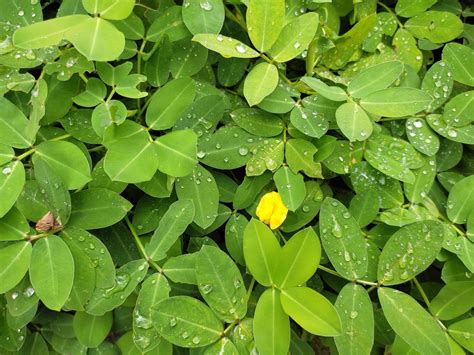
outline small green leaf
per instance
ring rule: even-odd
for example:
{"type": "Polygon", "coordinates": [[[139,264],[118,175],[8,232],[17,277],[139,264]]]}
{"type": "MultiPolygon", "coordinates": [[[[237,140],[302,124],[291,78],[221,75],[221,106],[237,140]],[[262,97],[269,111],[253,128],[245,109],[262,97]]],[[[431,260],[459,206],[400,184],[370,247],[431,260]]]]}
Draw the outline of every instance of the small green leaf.
{"type": "Polygon", "coordinates": [[[179,131],[171,132],[159,137],[155,141],[157,154],[159,159],[158,162],[158,169],[165,174],[175,177],[180,177],[188,175],[192,172],[197,162],[196,153],[197,155],[197,135],[191,130],[183,130],[179,131]]]}
{"type": "Polygon", "coordinates": [[[135,0],[122,0],[118,1],[112,0],[82,0],[82,4],[87,11],[92,14],[97,14],[106,19],[115,20],[119,20],[126,19],[132,12],[135,5],[135,0]]]}
{"type": "Polygon", "coordinates": [[[277,40],[283,27],[285,19],[285,0],[250,0],[248,6],[246,17],[247,17],[247,27],[250,39],[259,52],[264,52],[270,49],[277,40]]]}
{"type": "Polygon", "coordinates": [[[448,333],[460,344],[466,349],[472,353],[474,350],[474,344],[473,340],[474,338],[474,331],[473,333],[474,325],[474,318],[471,317],[457,322],[453,324],[448,327],[448,333]]]}
{"type": "Polygon", "coordinates": [[[356,141],[365,141],[372,133],[373,129],[373,125],[371,120],[364,110],[357,104],[352,102],[342,104],[337,110],[336,115],[337,123],[342,132],[351,142],[356,141]]]}
{"type": "Polygon", "coordinates": [[[262,100],[273,92],[277,86],[279,78],[278,71],[275,65],[264,62],[262,62],[253,67],[245,79],[244,84],[244,95],[250,106],[258,105],[262,100]]]}
{"type": "Polygon", "coordinates": [[[301,81],[307,85],[312,89],[322,96],[332,101],[347,101],[347,95],[345,91],[341,88],[337,86],[330,86],[325,83],[317,78],[309,77],[301,77],[301,81]]]}
{"type": "Polygon", "coordinates": [[[446,211],[449,219],[455,223],[465,223],[468,217],[474,209],[474,199],[470,196],[474,195],[474,176],[469,176],[456,183],[451,189],[449,193],[446,211]]]}
{"type": "Polygon", "coordinates": [[[49,308],[56,311],[60,311],[62,307],[66,302],[72,288],[74,275],[74,260],[70,251],[66,243],[60,237],[50,234],[47,238],[42,238],[35,243],[33,249],[31,256],[31,261],[29,274],[32,285],[41,301],[49,308]]]}
{"type": "Polygon", "coordinates": [[[394,285],[406,282],[426,269],[434,260],[440,251],[443,243],[443,227],[439,222],[433,221],[423,221],[407,225],[393,234],[385,245],[380,256],[377,273],[379,282],[385,285],[394,285]]]}
{"type": "Polygon", "coordinates": [[[429,308],[432,314],[439,319],[444,320],[450,320],[462,315],[470,310],[474,307],[474,282],[470,281],[459,281],[450,283],[444,286],[436,296],[431,300],[429,308]]]}
{"type": "Polygon", "coordinates": [[[281,258],[278,267],[277,278],[275,283],[279,288],[284,289],[289,287],[298,286],[305,283],[314,273],[318,267],[321,255],[321,245],[318,236],[310,226],[293,235],[288,241],[282,249],[281,258]]]}
{"type": "Polygon", "coordinates": [[[196,165],[191,175],[176,179],[176,190],[179,200],[188,199],[193,202],[195,211],[194,217],[194,221],[200,228],[207,228],[216,220],[217,215],[219,196],[219,192],[214,178],[210,172],[200,165],[196,165]]]}
{"type": "Polygon", "coordinates": [[[172,281],[177,283],[181,283],[195,285],[197,284],[196,277],[195,268],[196,252],[191,254],[185,254],[174,257],[168,259],[163,266],[163,271],[164,275],[172,281]]]}
{"type": "Polygon", "coordinates": [[[22,191],[25,183],[25,170],[23,164],[19,161],[15,161],[8,164],[2,166],[0,172],[0,217],[5,216],[12,207],[22,191]]]}
{"type": "Polygon", "coordinates": [[[390,325],[400,337],[414,349],[421,353],[437,354],[442,355],[450,353],[450,349],[446,334],[441,329],[431,315],[427,312],[412,298],[408,295],[395,289],[387,288],[379,288],[378,293],[383,311],[390,325]]]}
{"type": "Polygon", "coordinates": [[[254,315],[253,328],[253,333],[257,350],[262,354],[287,354],[290,344],[290,322],[288,317],[282,307],[279,290],[272,288],[264,291],[258,300],[254,315]]]}
{"type": "Polygon", "coordinates": [[[326,298],[317,292],[307,287],[294,287],[282,290],[281,299],[281,303],[284,310],[289,316],[305,330],[313,334],[324,336],[337,336],[341,334],[342,324],[336,309],[326,298]]]}
{"type": "Polygon", "coordinates": [[[472,123],[474,119],[471,114],[474,109],[474,91],[468,91],[454,97],[449,101],[446,104],[444,108],[444,113],[443,117],[447,124],[452,125],[457,127],[461,127],[472,123]]]}
{"type": "Polygon", "coordinates": [[[195,213],[194,205],[191,200],[183,199],[171,204],[166,212],[160,220],[158,227],[154,232],[149,242],[146,246],[145,251],[147,255],[151,260],[158,261],[164,259],[166,256],[168,251],[176,241],[184,232],[190,223],[193,221],[195,213]]]}
{"type": "Polygon", "coordinates": [[[474,69],[471,64],[474,60],[474,49],[470,48],[467,46],[456,43],[448,43],[443,49],[442,55],[442,59],[448,63],[451,67],[454,80],[461,83],[471,86],[474,86],[474,69]]]}
{"type": "Polygon", "coordinates": [[[395,10],[398,16],[405,17],[412,17],[419,14],[424,12],[437,2],[434,0],[421,0],[417,1],[405,0],[399,0],[396,5],[395,10]]]}
{"type": "Polygon", "coordinates": [[[28,120],[20,109],[4,97],[0,97],[0,109],[2,113],[0,117],[0,141],[4,144],[16,148],[27,148],[32,145],[33,141],[32,137],[28,137],[27,131],[28,125],[28,120]]]}
{"type": "Polygon", "coordinates": [[[196,277],[199,289],[202,296],[206,302],[223,321],[230,323],[238,319],[242,319],[245,317],[247,310],[246,292],[242,277],[238,268],[227,254],[216,247],[204,245],[198,253],[196,260],[196,277]]]}
{"type": "Polygon", "coordinates": [[[244,232],[244,255],[247,267],[257,281],[264,286],[271,286],[278,277],[278,265],[280,261],[281,253],[281,248],[276,238],[271,230],[264,224],[253,218],[247,225],[244,232]]]}
{"type": "Polygon", "coordinates": [[[321,164],[314,161],[314,156],[317,152],[317,148],[310,142],[304,139],[291,139],[287,141],[285,148],[285,155],[286,161],[291,170],[295,173],[302,171],[309,177],[317,178],[322,176],[321,168],[321,164]]]}
{"type": "Polygon", "coordinates": [[[280,194],[284,204],[290,211],[295,211],[302,203],[304,199],[306,194],[306,190],[303,177],[302,175],[297,173],[293,173],[289,167],[281,167],[274,173],[274,179],[277,189],[280,194]]]}
{"type": "Polygon", "coordinates": [[[160,334],[168,341],[179,346],[189,348],[193,348],[205,346],[213,343],[219,339],[223,330],[223,326],[221,322],[205,304],[198,300],[188,296],[176,296],[164,300],[152,309],[152,316],[153,324],[160,334]]]}
{"type": "Polygon", "coordinates": [[[28,270],[30,263],[30,259],[32,252],[31,242],[14,242],[2,247],[0,250],[0,293],[2,294],[8,291],[17,285],[22,279],[28,270]]]}
{"type": "Polygon", "coordinates": [[[79,342],[83,345],[90,348],[95,348],[101,344],[105,339],[112,327],[113,317],[111,311],[101,316],[96,316],[90,315],[84,312],[75,312],[73,323],[74,332],[79,342]]]}
{"type": "Polygon", "coordinates": [[[277,116],[255,108],[242,108],[232,112],[231,117],[238,126],[250,133],[260,137],[272,137],[278,135],[282,132],[284,125],[281,119],[277,116]]]}
{"type": "Polygon", "coordinates": [[[0,241],[8,241],[23,240],[27,236],[30,231],[30,227],[27,220],[20,211],[16,208],[12,208],[4,217],[0,218],[0,241]]]}
{"type": "Polygon", "coordinates": [[[463,22],[454,14],[450,12],[438,11],[427,11],[409,19],[405,24],[405,28],[411,32],[416,38],[427,39],[435,43],[443,43],[451,41],[458,37],[463,31],[463,22]]]}
{"type": "Polygon", "coordinates": [[[220,54],[225,58],[256,58],[260,54],[250,47],[236,39],[219,34],[219,35],[205,33],[201,33],[195,35],[192,40],[198,42],[205,47],[220,54]]]}
{"type": "Polygon", "coordinates": [[[193,34],[199,34],[204,33],[215,34],[219,33],[223,25],[225,17],[225,8],[222,0],[208,0],[201,2],[199,1],[185,0],[182,9],[182,14],[183,20],[189,30],[193,34]]]}

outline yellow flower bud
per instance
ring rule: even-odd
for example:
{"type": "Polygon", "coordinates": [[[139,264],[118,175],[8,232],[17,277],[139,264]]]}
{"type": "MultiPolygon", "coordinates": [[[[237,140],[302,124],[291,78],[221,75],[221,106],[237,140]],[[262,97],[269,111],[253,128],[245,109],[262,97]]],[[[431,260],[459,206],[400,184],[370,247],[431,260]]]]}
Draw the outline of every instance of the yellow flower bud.
{"type": "Polygon", "coordinates": [[[288,209],[283,203],[280,194],[274,191],[266,194],[262,197],[260,201],[256,210],[256,214],[261,221],[270,226],[271,229],[275,229],[279,227],[285,220],[287,216],[288,209]]]}

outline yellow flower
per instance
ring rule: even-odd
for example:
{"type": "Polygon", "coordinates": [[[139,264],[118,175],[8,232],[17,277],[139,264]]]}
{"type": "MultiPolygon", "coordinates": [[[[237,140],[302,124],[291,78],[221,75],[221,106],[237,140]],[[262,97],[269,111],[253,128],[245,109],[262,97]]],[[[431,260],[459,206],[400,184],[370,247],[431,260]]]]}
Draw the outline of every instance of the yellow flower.
{"type": "Polygon", "coordinates": [[[266,194],[262,197],[260,201],[256,210],[257,215],[261,221],[270,226],[271,229],[275,229],[279,227],[285,220],[287,216],[288,209],[283,203],[280,194],[274,191],[266,194]]]}

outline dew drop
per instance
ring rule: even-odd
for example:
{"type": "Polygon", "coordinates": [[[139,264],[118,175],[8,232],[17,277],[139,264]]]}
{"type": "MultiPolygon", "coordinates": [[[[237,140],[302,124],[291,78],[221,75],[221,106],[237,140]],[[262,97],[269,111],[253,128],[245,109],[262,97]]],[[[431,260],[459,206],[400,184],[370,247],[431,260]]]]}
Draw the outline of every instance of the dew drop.
{"type": "Polygon", "coordinates": [[[239,44],[235,46],[236,51],[242,54],[246,52],[246,50],[245,46],[241,43],[239,43],[239,44]]]}

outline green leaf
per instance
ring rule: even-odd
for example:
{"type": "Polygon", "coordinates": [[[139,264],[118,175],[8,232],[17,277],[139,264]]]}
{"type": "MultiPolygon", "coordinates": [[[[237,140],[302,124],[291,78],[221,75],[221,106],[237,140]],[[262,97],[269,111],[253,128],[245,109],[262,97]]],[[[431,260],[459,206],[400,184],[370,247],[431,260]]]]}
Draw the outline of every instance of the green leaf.
{"type": "Polygon", "coordinates": [[[284,124],[277,116],[255,108],[243,108],[235,110],[231,113],[231,117],[238,126],[250,133],[260,137],[272,137],[280,134],[283,130],[284,124]]]}
{"type": "Polygon", "coordinates": [[[346,284],[342,289],[339,294],[336,301],[335,306],[341,320],[342,328],[342,335],[334,338],[339,353],[344,354],[370,354],[374,343],[374,320],[373,307],[367,291],[361,286],[356,284],[346,284]]]}
{"type": "Polygon", "coordinates": [[[461,224],[466,222],[468,217],[474,209],[474,199],[470,196],[474,195],[474,176],[470,176],[465,178],[464,178],[455,184],[451,189],[449,193],[447,204],[447,214],[449,219],[455,223],[461,224]]]}
{"type": "Polygon", "coordinates": [[[244,215],[237,213],[231,215],[225,227],[225,245],[227,250],[229,254],[235,261],[241,265],[245,265],[245,261],[243,251],[243,247],[244,231],[248,221],[244,215]]]}
{"type": "Polygon", "coordinates": [[[82,4],[87,11],[92,14],[98,14],[102,17],[106,19],[115,20],[119,20],[126,19],[132,12],[135,5],[135,0],[122,0],[118,1],[114,0],[82,0],[82,4]]]}
{"type": "Polygon", "coordinates": [[[425,199],[427,195],[430,191],[435,179],[436,175],[436,165],[434,159],[427,159],[426,163],[420,168],[414,171],[415,175],[415,182],[412,184],[404,183],[404,188],[407,199],[413,203],[422,203],[425,199]]]}
{"type": "Polygon", "coordinates": [[[356,220],[361,228],[362,228],[368,225],[377,217],[379,210],[379,196],[375,190],[368,189],[361,191],[354,196],[350,202],[349,211],[356,220]]]}
{"type": "Polygon", "coordinates": [[[325,83],[317,78],[309,77],[301,77],[301,81],[307,85],[312,89],[322,96],[332,101],[347,101],[347,95],[345,91],[341,88],[337,86],[330,86],[325,83]]]}
{"type": "Polygon", "coordinates": [[[169,82],[164,87],[160,89],[150,98],[150,102],[146,114],[146,122],[150,129],[157,130],[162,130],[170,128],[175,124],[177,119],[194,100],[196,92],[196,84],[194,80],[190,78],[180,78],[169,82]]]}
{"type": "Polygon", "coordinates": [[[451,41],[458,37],[462,33],[464,28],[463,23],[458,17],[450,12],[436,11],[427,11],[411,18],[404,24],[405,28],[411,32],[416,38],[427,39],[435,43],[443,43],[451,41]]]}
{"type": "Polygon", "coordinates": [[[0,217],[5,216],[12,207],[22,191],[25,183],[25,170],[23,164],[19,161],[14,161],[1,167],[0,178],[0,217]]]}
{"type": "Polygon", "coordinates": [[[183,20],[186,26],[192,34],[198,34],[202,33],[211,34],[215,34],[219,33],[223,25],[225,17],[225,8],[222,0],[215,0],[197,1],[187,0],[183,2],[182,13],[183,20]]]}
{"type": "Polygon", "coordinates": [[[49,210],[61,225],[65,225],[69,218],[71,211],[71,198],[68,191],[62,182],[60,177],[56,174],[53,171],[41,158],[36,158],[34,161],[34,168],[35,178],[42,193],[44,194],[49,210]]]}
{"type": "Polygon", "coordinates": [[[318,267],[321,256],[321,247],[319,239],[317,235],[311,227],[307,227],[293,235],[288,241],[282,249],[281,259],[278,266],[277,278],[274,283],[280,288],[283,289],[303,284],[310,279],[318,267]]]}
{"type": "Polygon", "coordinates": [[[136,288],[139,283],[143,280],[147,273],[148,269],[148,263],[142,259],[138,259],[129,262],[117,270],[113,286],[105,288],[96,288],[89,303],[86,306],[86,312],[91,315],[100,316],[118,307],[124,303],[126,299],[136,288]]]}
{"type": "Polygon", "coordinates": [[[253,67],[245,79],[243,93],[249,105],[252,106],[259,104],[262,100],[273,92],[277,86],[279,78],[277,66],[265,62],[261,62],[253,67]]]}
{"type": "Polygon", "coordinates": [[[259,53],[250,47],[238,40],[227,36],[204,33],[200,33],[195,35],[192,40],[198,42],[205,47],[211,50],[220,54],[225,58],[255,58],[259,56],[259,53]]]}
{"type": "Polygon", "coordinates": [[[281,167],[274,173],[274,178],[275,184],[285,206],[291,211],[295,211],[302,203],[304,199],[306,194],[306,190],[303,177],[302,175],[297,173],[293,173],[290,168],[286,167],[281,167]]]}
{"type": "Polygon", "coordinates": [[[173,246],[176,241],[184,232],[188,226],[194,220],[195,210],[194,205],[192,201],[187,199],[180,199],[180,200],[171,204],[166,212],[161,219],[157,228],[154,232],[149,242],[146,246],[145,251],[147,255],[151,260],[158,261],[165,258],[169,249],[173,246]]]}
{"type": "Polygon", "coordinates": [[[173,42],[187,37],[190,35],[189,31],[186,27],[182,19],[182,6],[171,6],[164,11],[152,24],[149,29],[146,36],[146,41],[156,42],[160,42],[165,34],[168,36],[170,41],[173,42]]]}
{"type": "Polygon", "coordinates": [[[288,317],[282,307],[280,293],[277,289],[272,288],[264,291],[258,300],[254,315],[253,328],[253,332],[256,347],[259,353],[264,354],[287,354],[290,344],[290,322],[288,317]]]}
{"type": "Polygon", "coordinates": [[[453,324],[448,327],[448,331],[451,336],[460,344],[466,349],[472,353],[474,350],[474,345],[473,341],[474,335],[472,329],[474,329],[474,318],[471,317],[460,321],[453,324]]]}
{"type": "Polygon", "coordinates": [[[246,16],[248,33],[251,40],[258,51],[264,52],[270,49],[277,40],[283,27],[285,19],[285,0],[250,0],[249,3],[246,16]]]}
{"type": "Polygon", "coordinates": [[[377,275],[379,282],[385,285],[394,285],[406,282],[429,267],[440,251],[442,246],[444,233],[442,224],[435,221],[421,221],[403,227],[392,235],[385,245],[380,256],[379,261],[377,275]]]}
{"type": "Polygon", "coordinates": [[[285,155],[286,161],[291,170],[295,173],[302,171],[308,176],[314,178],[322,176],[321,168],[321,164],[314,161],[314,156],[317,152],[317,148],[310,142],[304,139],[291,139],[286,142],[285,151],[285,155]]]}
{"type": "Polygon", "coordinates": [[[214,178],[210,172],[200,165],[196,165],[191,175],[181,178],[176,179],[176,190],[179,200],[188,199],[193,202],[195,211],[194,221],[200,228],[207,228],[214,222],[217,216],[218,203],[219,199],[219,192],[214,178]]]}
{"type": "Polygon", "coordinates": [[[174,257],[168,259],[163,266],[163,272],[167,278],[174,282],[195,285],[197,284],[195,270],[195,262],[197,254],[193,253],[194,254],[185,254],[174,257]]]}
{"type": "Polygon", "coordinates": [[[363,98],[377,91],[384,90],[390,86],[399,78],[403,71],[404,67],[400,61],[391,61],[372,66],[358,73],[350,82],[347,88],[348,91],[351,96],[357,98],[363,98]]]}
{"type": "Polygon", "coordinates": [[[333,198],[327,197],[322,204],[320,214],[320,230],[322,243],[325,251],[336,270],[344,277],[350,280],[356,279],[362,277],[367,271],[367,252],[364,238],[357,222],[344,205],[333,198]]]}
{"type": "Polygon", "coordinates": [[[0,147],[0,165],[6,164],[12,160],[14,159],[15,153],[12,147],[1,144],[0,147]]]}
{"type": "Polygon", "coordinates": [[[72,195],[71,201],[72,203],[72,209],[69,224],[71,226],[76,226],[85,229],[93,229],[104,228],[114,224],[123,219],[129,210],[133,207],[131,203],[115,192],[102,188],[84,190],[72,195]]]}
{"type": "Polygon", "coordinates": [[[318,28],[319,18],[315,12],[308,12],[289,21],[283,28],[277,39],[268,52],[269,55],[276,61],[281,63],[286,62],[298,56],[306,49],[307,49],[314,37],[318,28]]]}
{"type": "Polygon", "coordinates": [[[107,102],[104,102],[99,105],[93,110],[91,119],[91,124],[97,136],[102,137],[104,136],[104,133],[107,128],[114,124],[119,125],[125,121],[127,117],[127,109],[125,105],[120,101],[116,100],[111,100],[107,102]]]}
{"type": "Polygon", "coordinates": [[[419,89],[411,88],[395,87],[397,88],[389,88],[372,93],[365,97],[360,102],[360,104],[364,109],[373,114],[386,117],[402,117],[412,115],[426,109],[432,100],[431,95],[419,89]]]}
{"type": "Polygon", "coordinates": [[[405,0],[399,0],[395,7],[395,11],[398,16],[405,17],[412,17],[419,14],[424,12],[437,2],[434,0],[421,0],[417,1],[405,0]]]}
{"type": "Polygon", "coordinates": [[[40,158],[50,167],[52,171],[60,177],[67,189],[72,190],[82,187],[91,180],[90,167],[86,157],[79,147],[72,143],[64,141],[47,141],[38,145],[35,149],[35,154],[33,157],[33,163],[35,163],[36,155],[40,158]]]}
{"type": "Polygon", "coordinates": [[[74,261],[71,253],[66,243],[60,237],[50,234],[47,238],[42,238],[35,243],[33,249],[31,256],[30,270],[29,272],[32,285],[40,300],[49,308],[56,311],[60,311],[62,307],[66,302],[72,288],[74,275],[74,261]]]}
{"type": "Polygon", "coordinates": [[[134,311],[133,326],[133,338],[135,343],[143,352],[148,351],[153,349],[161,343],[162,339],[153,325],[151,318],[152,308],[159,304],[161,301],[169,297],[170,287],[168,282],[165,276],[159,273],[154,273],[146,279],[143,283],[138,296],[134,311]]]}
{"type": "Polygon", "coordinates": [[[228,255],[216,247],[204,245],[198,253],[195,266],[196,270],[196,278],[200,292],[203,298],[216,314],[220,318],[227,323],[231,323],[236,320],[245,318],[247,310],[246,290],[239,269],[228,255]]]}
{"type": "Polygon", "coordinates": [[[444,286],[436,296],[431,301],[429,308],[431,313],[437,318],[443,320],[450,320],[462,315],[470,310],[474,307],[474,282],[470,281],[459,281],[450,283],[444,286]]]}
{"type": "Polygon", "coordinates": [[[422,153],[426,155],[431,156],[435,155],[438,151],[440,147],[440,141],[437,135],[436,135],[425,121],[419,118],[409,118],[406,122],[406,130],[408,139],[415,149],[422,153]]]}
{"type": "Polygon", "coordinates": [[[429,313],[424,310],[415,300],[408,295],[395,289],[385,288],[379,288],[378,293],[382,308],[388,322],[398,335],[415,350],[421,353],[437,354],[442,355],[450,353],[450,349],[447,337],[436,322],[429,313]]]}
{"type": "Polygon", "coordinates": [[[423,79],[421,89],[432,95],[434,99],[427,110],[432,112],[441,106],[446,101],[447,101],[451,93],[453,86],[453,71],[451,65],[445,61],[438,61],[429,68],[423,79]]]}
{"type": "Polygon", "coordinates": [[[364,110],[357,104],[353,102],[349,102],[341,105],[336,112],[336,118],[338,126],[342,132],[351,142],[356,141],[365,141],[372,133],[373,129],[373,125],[371,120],[364,110]]]}
{"type": "Polygon", "coordinates": [[[113,317],[111,311],[101,316],[90,315],[84,312],[76,312],[74,316],[73,325],[74,333],[81,344],[90,348],[95,348],[101,344],[105,339],[112,327],[113,317]]]}
{"type": "Polygon", "coordinates": [[[23,240],[27,236],[30,231],[30,228],[27,220],[20,211],[16,208],[12,208],[4,217],[0,218],[0,242],[7,241],[23,240]]]}
{"type": "Polygon", "coordinates": [[[105,97],[107,92],[105,84],[100,80],[96,78],[89,78],[86,84],[86,89],[78,95],[73,98],[73,101],[77,104],[81,106],[88,107],[94,107],[103,101],[105,97]]]}
{"type": "Polygon", "coordinates": [[[337,336],[341,334],[342,325],[338,313],[332,304],[323,296],[317,292],[307,287],[293,287],[281,290],[281,303],[284,310],[289,316],[305,330],[313,334],[324,336],[337,336]]]}
{"type": "Polygon", "coordinates": [[[0,248],[0,293],[2,294],[8,291],[17,285],[22,279],[28,270],[30,263],[30,259],[32,252],[31,243],[24,241],[26,242],[14,242],[0,248]]]}
{"type": "Polygon", "coordinates": [[[109,146],[104,161],[104,170],[112,181],[118,181],[130,183],[137,183],[149,181],[153,178],[158,168],[158,161],[157,146],[148,135],[134,137],[127,139],[121,139],[109,146]]]}
{"type": "Polygon", "coordinates": [[[101,62],[116,60],[124,50],[125,44],[125,39],[123,33],[118,30],[115,26],[108,21],[98,17],[85,19],[77,26],[65,33],[65,38],[73,44],[77,50],[89,60],[94,61],[103,61],[101,62]]]}
{"type": "Polygon", "coordinates": [[[468,47],[457,43],[448,43],[443,49],[442,55],[442,59],[448,63],[451,67],[454,80],[461,83],[471,86],[474,86],[474,69],[471,64],[474,60],[474,49],[468,47]]]}
{"type": "Polygon", "coordinates": [[[246,264],[248,269],[256,280],[261,284],[265,286],[270,286],[279,278],[278,273],[278,266],[281,256],[281,248],[273,232],[264,224],[256,219],[252,219],[247,225],[244,232],[244,243],[243,248],[246,264]]]}
{"type": "Polygon", "coordinates": [[[472,123],[474,119],[470,113],[474,111],[474,91],[469,91],[458,95],[448,101],[444,108],[444,113],[443,117],[448,125],[452,125],[457,127],[461,127],[472,123]]]}
{"type": "Polygon", "coordinates": [[[33,142],[33,137],[28,137],[28,120],[20,109],[10,101],[3,97],[0,97],[0,109],[2,113],[0,117],[0,141],[4,144],[16,148],[27,148],[31,146],[33,142]]]}
{"type": "Polygon", "coordinates": [[[61,40],[63,40],[69,31],[75,31],[77,27],[90,19],[89,16],[83,15],[73,15],[67,16],[59,17],[35,23],[28,26],[19,28],[13,35],[13,42],[16,47],[26,49],[35,49],[42,48],[59,44],[61,40]]]}
{"type": "Polygon", "coordinates": [[[189,348],[193,348],[205,346],[213,343],[219,339],[223,330],[223,325],[219,320],[207,306],[199,300],[186,296],[176,296],[164,300],[152,309],[152,315],[153,325],[163,337],[170,342],[179,346],[189,348]]]}
{"type": "Polygon", "coordinates": [[[467,144],[474,144],[474,126],[472,124],[460,127],[454,127],[447,124],[441,114],[432,114],[427,116],[426,117],[427,121],[432,129],[437,133],[442,136],[452,141],[467,144]]]}
{"type": "Polygon", "coordinates": [[[171,73],[174,78],[178,78],[190,76],[197,74],[206,64],[208,56],[208,50],[199,44],[191,41],[187,38],[180,41],[175,42],[172,47],[173,55],[171,58],[170,69],[171,73]]]}
{"type": "Polygon", "coordinates": [[[175,177],[180,177],[189,175],[193,170],[197,163],[197,135],[191,130],[183,130],[179,131],[171,132],[159,137],[155,141],[157,154],[159,158],[158,165],[158,169],[165,174],[175,177]]]}
{"type": "Polygon", "coordinates": [[[228,355],[238,355],[239,351],[232,341],[225,337],[222,338],[222,339],[210,346],[206,348],[205,355],[217,354],[228,355]]]}

